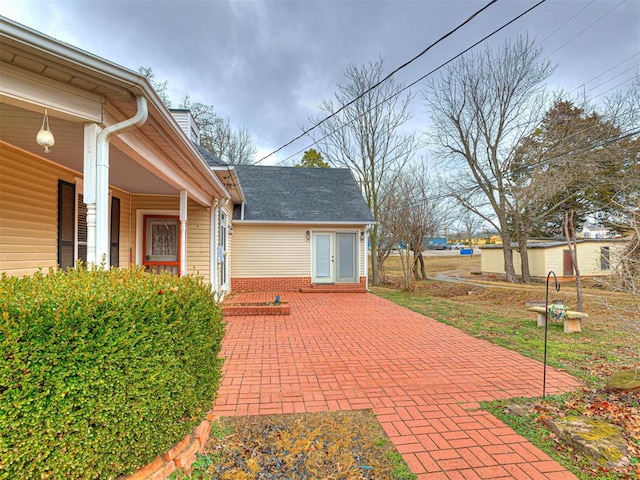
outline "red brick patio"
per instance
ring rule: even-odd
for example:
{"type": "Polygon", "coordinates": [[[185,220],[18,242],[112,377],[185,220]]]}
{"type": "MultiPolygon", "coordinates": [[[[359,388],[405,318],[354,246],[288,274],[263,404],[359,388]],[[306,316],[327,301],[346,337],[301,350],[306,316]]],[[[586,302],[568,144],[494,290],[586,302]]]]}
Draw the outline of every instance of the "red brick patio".
{"type": "MultiPolygon", "coordinates": [[[[496,418],[479,408],[478,401],[521,396],[529,397],[541,395],[542,364],[469,335],[370,294],[287,293],[282,298],[291,304],[291,316],[229,317],[222,353],[226,358],[224,376],[214,411],[217,415],[267,414],[372,408],[394,445],[420,479],[573,479],[577,478],[496,418]]],[[[565,373],[547,369],[547,394],[576,390],[580,383],[565,373]]],[[[245,302],[274,300],[275,293],[241,294],[233,300],[245,302]]]]}

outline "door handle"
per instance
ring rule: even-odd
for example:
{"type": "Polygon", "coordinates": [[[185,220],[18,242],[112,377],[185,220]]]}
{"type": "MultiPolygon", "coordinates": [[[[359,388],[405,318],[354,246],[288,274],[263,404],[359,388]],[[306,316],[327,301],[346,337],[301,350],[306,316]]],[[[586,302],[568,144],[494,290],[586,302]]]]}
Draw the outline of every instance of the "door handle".
{"type": "Polygon", "coordinates": [[[150,260],[150,256],[148,255],[146,255],[145,258],[145,260],[149,261],[150,260]]]}

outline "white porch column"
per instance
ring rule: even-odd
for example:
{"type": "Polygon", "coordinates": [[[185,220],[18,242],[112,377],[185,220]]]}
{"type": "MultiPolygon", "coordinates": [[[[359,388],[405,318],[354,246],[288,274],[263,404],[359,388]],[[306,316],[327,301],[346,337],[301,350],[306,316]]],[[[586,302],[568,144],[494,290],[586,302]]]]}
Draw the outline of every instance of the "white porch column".
{"type": "Polygon", "coordinates": [[[97,124],[91,123],[84,124],[84,146],[83,191],[83,200],[87,207],[87,260],[88,264],[97,263],[96,250],[96,176],[97,154],[97,137],[101,130],[97,124]]]}
{"type": "Polygon", "coordinates": [[[188,199],[186,190],[180,190],[180,210],[179,214],[180,236],[180,247],[179,252],[180,264],[180,268],[179,275],[182,276],[186,274],[186,232],[187,210],[187,199],[188,199]]]}

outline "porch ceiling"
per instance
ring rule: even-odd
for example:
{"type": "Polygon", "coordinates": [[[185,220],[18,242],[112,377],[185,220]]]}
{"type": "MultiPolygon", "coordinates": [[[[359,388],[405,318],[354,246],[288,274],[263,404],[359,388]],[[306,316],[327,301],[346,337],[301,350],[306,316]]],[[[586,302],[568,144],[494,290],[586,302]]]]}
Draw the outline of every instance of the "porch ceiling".
{"type": "MultiPolygon", "coordinates": [[[[52,162],[62,165],[76,172],[81,176],[83,171],[83,124],[70,121],[55,117],[55,112],[49,112],[49,120],[50,128],[55,138],[55,145],[48,154],[43,152],[43,148],[38,145],[35,140],[36,135],[42,124],[42,114],[0,102],[0,138],[4,141],[52,162]]],[[[178,190],[140,165],[113,145],[110,145],[110,184],[127,192],[141,194],[178,194],[178,190]]]]}

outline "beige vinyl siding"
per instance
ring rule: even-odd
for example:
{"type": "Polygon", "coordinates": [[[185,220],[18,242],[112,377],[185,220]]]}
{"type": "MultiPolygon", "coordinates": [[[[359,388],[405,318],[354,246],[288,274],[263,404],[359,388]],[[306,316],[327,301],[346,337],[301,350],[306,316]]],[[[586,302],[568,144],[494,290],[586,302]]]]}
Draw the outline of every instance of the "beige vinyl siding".
{"type": "MultiPolygon", "coordinates": [[[[529,267],[530,275],[534,277],[546,277],[548,272],[545,271],[547,263],[545,258],[547,253],[546,249],[528,249],[529,267]]],[[[520,257],[518,254],[518,262],[520,262],[520,257]]],[[[521,271],[520,267],[518,264],[518,271],[521,271]]]]}
{"type": "Polygon", "coordinates": [[[40,159],[36,156],[14,148],[4,143],[0,143],[0,272],[20,276],[32,274],[40,268],[56,267],[57,263],[57,227],[58,179],[73,183],[76,175],[72,172],[40,159]]]}
{"type": "MultiPolygon", "coordinates": [[[[558,277],[563,276],[564,265],[563,264],[563,251],[569,248],[565,245],[560,246],[544,249],[543,255],[545,263],[540,277],[546,277],[549,271],[554,271],[558,277]]],[[[580,257],[580,253],[578,253],[578,265],[582,265],[582,260],[580,257]]]]}
{"type": "Polygon", "coordinates": [[[483,273],[494,274],[505,274],[504,258],[502,249],[487,248],[481,250],[481,270],[483,273]]]}
{"type": "MultiPolygon", "coordinates": [[[[70,170],[0,142],[0,272],[20,276],[32,274],[40,268],[46,269],[57,265],[58,249],[58,180],[74,183],[82,174],[70,170]]],[[[129,194],[114,188],[111,193],[120,199],[120,265],[126,267],[129,263],[130,229],[129,206],[130,199],[129,194]]],[[[82,192],[77,184],[77,194],[82,192]]]]}
{"type": "Polygon", "coordinates": [[[302,277],[310,275],[310,240],[305,237],[307,228],[298,226],[268,225],[249,225],[235,223],[233,229],[233,238],[234,256],[232,266],[232,278],[277,277],[302,277]]]}
{"type": "MultiPolygon", "coordinates": [[[[304,226],[270,225],[266,224],[258,225],[235,223],[233,233],[235,252],[233,259],[232,277],[239,278],[270,277],[307,277],[311,275],[311,241],[307,236],[306,231],[346,232],[363,231],[362,227],[349,227],[340,225],[332,226],[324,226],[315,229],[311,226],[304,226]]],[[[366,265],[366,253],[362,236],[358,234],[359,264],[359,275],[364,277],[366,265]]]]}
{"type": "Polygon", "coordinates": [[[120,268],[128,267],[134,260],[132,246],[134,235],[131,229],[132,221],[130,213],[131,211],[131,195],[128,193],[114,188],[112,191],[112,195],[120,199],[120,232],[119,255],[119,264],[120,268]]]}
{"type": "MultiPolygon", "coordinates": [[[[210,211],[188,198],[187,211],[187,249],[186,254],[187,258],[185,270],[187,274],[195,274],[203,277],[206,282],[210,282],[210,250],[211,246],[210,229],[210,211]]],[[[140,239],[143,233],[137,231],[137,211],[140,210],[157,212],[168,211],[178,212],[180,207],[180,200],[178,196],[133,195],[132,200],[132,227],[134,232],[138,232],[140,239]]],[[[138,247],[134,245],[134,251],[138,247]]],[[[134,239],[138,237],[132,235],[134,239]]]]}
{"type": "Polygon", "coordinates": [[[211,229],[210,219],[211,213],[202,206],[191,200],[188,200],[187,221],[187,266],[185,270],[187,274],[194,274],[203,277],[204,281],[210,282],[210,255],[211,241],[210,237],[211,229]]]}

